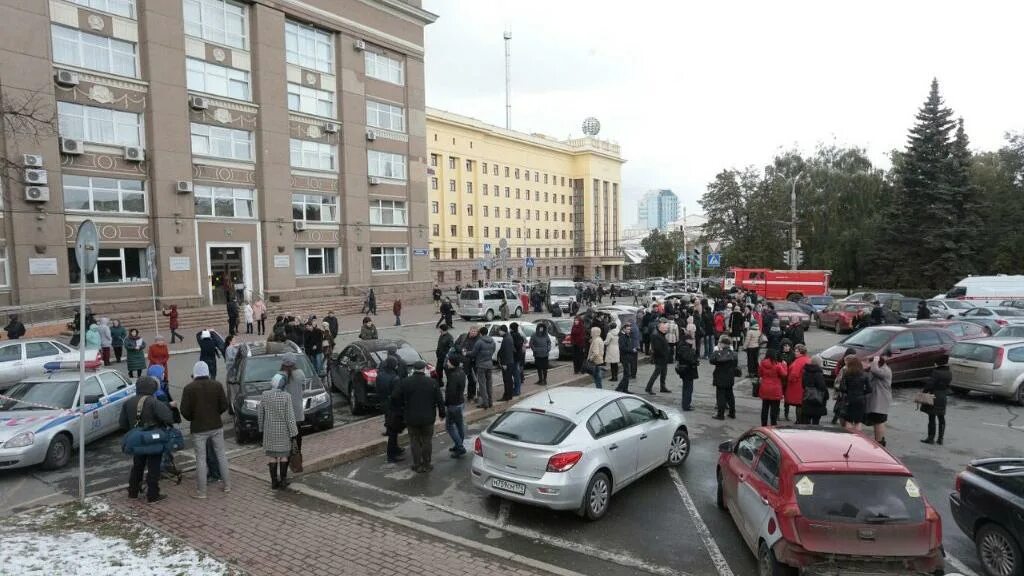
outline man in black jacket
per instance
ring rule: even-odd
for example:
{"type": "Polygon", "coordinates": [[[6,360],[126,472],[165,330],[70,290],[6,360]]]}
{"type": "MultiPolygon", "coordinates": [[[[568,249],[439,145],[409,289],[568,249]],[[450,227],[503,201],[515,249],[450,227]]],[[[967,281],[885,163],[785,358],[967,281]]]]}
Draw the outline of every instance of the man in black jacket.
{"type": "Polygon", "coordinates": [[[467,452],[464,443],[466,436],[463,415],[465,399],[466,376],[457,359],[448,357],[443,364],[443,368],[447,373],[447,383],[445,387],[446,429],[453,442],[453,446],[449,450],[453,458],[459,458],[467,452]]]}
{"type": "Polygon", "coordinates": [[[439,384],[443,386],[444,380],[444,372],[445,360],[454,343],[454,339],[449,332],[449,328],[447,324],[442,324],[439,328],[440,332],[436,346],[435,353],[436,357],[437,377],[439,384]]]}
{"type": "Polygon", "coordinates": [[[699,360],[698,356],[689,338],[683,338],[676,349],[677,372],[681,378],[683,387],[682,392],[681,407],[683,411],[692,411],[692,398],[694,382],[699,376],[698,372],[699,360]]]}
{"type": "Polygon", "coordinates": [[[378,375],[375,383],[378,395],[381,399],[381,407],[385,421],[385,435],[387,436],[386,459],[388,463],[397,463],[405,459],[402,455],[403,449],[399,446],[398,437],[405,427],[402,413],[400,409],[396,409],[395,404],[392,400],[392,395],[400,380],[397,371],[398,365],[386,358],[378,368],[378,375]]]}
{"type": "Polygon", "coordinates": [[[331,342],[333,343],[336,339],[338,334],[339,328],[338,320],[335,315],[333,311],[328,311],[323,321],[327,323],[329,328],[331,342]]]}
{"type": "Polygon", "coordinates": [[[623,372],[622,378],[618,384],[616,390],[620,392],[628,393],[628,387],[629,379],[636,368],[637,358],[637,349],[634,344],[633,329],[633,322],[626,321],[619,333],[617,344],[619,348],[620,362],[622,364],[623,372]]]}
{"type": "Polygon", "coordinates": [[[514,353],[514,359],[512,377],[513,382],[512,397],[521,395],[521,389],[524,376],[525,360],[526,362],[525,347],[526,341],[524,337],[520,332],[518,323],[512,322],[509,326],[510,336],[513,341],[514,353]]]}
{"type": "Polygon", "coordinates": [[[434,304],[435,312],[439,312],[441,300],[442,294],[442,290],[440,289],[438,284],[435,284],[432,291],[432,299],[434,304]]]}
{"type": "Polygon", "coordinates": [[[710,363],[715,366],[713,373],[713,384],[716,389],[716,414],[713,418],[719,420],[725,420],[724,413],[728,408],[730,418],[735,419],[735,398],[733,390],[736,374],[738,370],[738,356],[732,349],[732,339],[725,335],[721,335],[718,346],[711,354],[710,363]]]}
{"type": "Polygon", "coordinates": [[[4,329],[6,332],[8,339],[13,340],[22,338],[26,334],[26,329],[23,323],[18,318],[17,314],[11,314],[9,317],[9,321],[4,329]]]}
{"type": "Polygon", "coordinates": [[[236,299],[233,297],[229,299],[227,306],[227,312],[229,327],[229,335],[233,335],[237,334],[239,319],[239,306],[236,299]]]}
{"type": "Polygon", "coordinates": [[[654,369],[646,387],[646,393],[649,395],[654,395],[653,386],[656,379],[660,379],[660,391],[664,393],[669,393],[672,391],[666,387],[667,366],[671,359],[670,348],[665,336],[668,329],[668,323],[663,321],[658,323],[656,330],[652,334],[650,343],[651,349],[651,358],[654,365],[654,369]]]}
{"type": "Polygon", "coordinates": [[[431,443],[436,417],[444,419],[446,415],[445,402],[437,382],[425,374],[426,362],[418,361],[413,364],[413,371],[411,375],[401,380],[391,395],[394,408],[401,410],[409,433],[413,460],[413,471],[420,473],[432,471],[431,457],[432,447],[431,443]]]}
{"type": "MultiPolygon", "coordinates": [[[[173,425],[173,414],[167,404],[158,400],[153,396],[160,384],[151,376],[143,376],[136,381],[136,395],[128,399],[122,406],[120,417],[120,427],[125,430],[132,428],[137,424],[146,429],[173,425]],[[138,407],[142,403],[141,411],[138,407]]],[[[164,499],[168,496],[159,492],[159,483],[162,453],[150,455],[134,455],[129,477],[128,493],[130,498],[138,498],[144,471],[146,472],[146,497],[148,502],[153,503],[164,499]]]]}
{"type": "Polygon", "coordinates": [[[513,377],[515,361],[515,346],[514,339],[510,336],[507,326],[500,326],[498,335],[502,340],[497,356],[498,363],[502,372],[503,388],[503,396],[499,399],[502,401],[509,401],[513,398],[514,381],[513,377]]]}

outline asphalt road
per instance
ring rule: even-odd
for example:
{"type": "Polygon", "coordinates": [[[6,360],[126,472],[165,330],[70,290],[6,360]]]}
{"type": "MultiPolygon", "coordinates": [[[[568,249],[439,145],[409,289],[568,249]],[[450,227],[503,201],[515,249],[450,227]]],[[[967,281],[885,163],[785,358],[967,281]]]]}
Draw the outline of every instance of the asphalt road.
{"type": "MultiPolygon", "coordinates": [[[[759,423],[760,401],[751,396],[749,381],[737,384],[738,419],[721,422],[713,420],[714,394],[710,382],[710,367],[704,363],[696,386],[695,411],[687,413],[693,447],[688,461],[678,469],[660,468],[615,495],[608,515],[597,523],[584,522],[571,512],[555,512],[513,503],[477,493],[470,483],[470,455],[458,460],[448,458],[449,438],[444,434],[435,437],[434,470],[430,475],[414,474],[406,465],[386,465],[382,456],[351,463],[303,479],[310,487],[398,517],[586,574],[756,575],[755,561],[729,516],[715,507],[715,467],[718,459],[717,446],[759,423]]],[[[973,458],[995,456],[1023,456],[1024,408],[979,396],[952,398],[948,412],[946,443],[944,447],[921,444],[927,419],[912,401],[914,387],[897,388],[890,416],[888,446],[917,476],[926,496],[943,518],[948,573],[980,574],[973,543],[962,534],[949,513],[948,498],[956,474],[973,458]]],[[[813,330],[806,335],[812,352],[824,349],[840,339],[832,333],[813,330]]],[[[651,397],[655,403],[678,406],[680,381],[671,373],[669,386],[674,392],[651,397]]],[[[640,392],[652,368],[644,362],[639,369],[640,383],[631,388],[640,392]]],[[[488,422],[471,425],[466,447],[471,450],[473,438],[488,422]]]]}

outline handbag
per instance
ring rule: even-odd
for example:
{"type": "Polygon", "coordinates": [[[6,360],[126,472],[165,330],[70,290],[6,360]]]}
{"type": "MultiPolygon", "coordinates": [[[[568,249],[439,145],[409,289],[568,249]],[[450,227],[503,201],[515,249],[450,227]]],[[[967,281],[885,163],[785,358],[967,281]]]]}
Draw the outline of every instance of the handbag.
{"type": "Polygon", "coordinates": [[[582,371],[586,373],[592,373],[596,367],[594,363],[588,359],[583,362],[581,367],[582,371]]]}
{"type": "Polygon", "coordinates": [[[297,441],[292,438],[290,455],[288,461],[290,470],[294,473],[301,473],[303,470],[303,457],[301,451],[299,450],[297,441]]]}
{"type": "Polygon", "coordinates": [[[141,427],[141,414],[148,396],[143,396],[137,405],[135,426],[127,432],[122,440],[122,452],[129,455],[154,455],[163,453],[171,441],[171,434],[167,429],[159,428],[145,429],[141,427]]]}
{"type": "Polygon", "coordinates": [[[930,393],[922,392],[917,392],[914,397],[913,400],[915,403],[928,406],[934,406],[935,395],[930,393]]]}

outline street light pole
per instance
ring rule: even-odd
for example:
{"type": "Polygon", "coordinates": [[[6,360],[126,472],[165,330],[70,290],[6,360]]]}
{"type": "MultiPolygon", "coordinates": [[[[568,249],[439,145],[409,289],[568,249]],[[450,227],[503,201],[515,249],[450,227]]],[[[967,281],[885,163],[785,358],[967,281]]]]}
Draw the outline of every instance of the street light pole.
{"type": "Polygon", "coordinates": [[[796,189],[797,181],[803,176],[804,172],[800,171],[793,179],[791,188],[790,205],[791,212],[790,227],[790,270],[798,270],[797,255],[798,251],[797,240],[796,194],[796,189]]]}

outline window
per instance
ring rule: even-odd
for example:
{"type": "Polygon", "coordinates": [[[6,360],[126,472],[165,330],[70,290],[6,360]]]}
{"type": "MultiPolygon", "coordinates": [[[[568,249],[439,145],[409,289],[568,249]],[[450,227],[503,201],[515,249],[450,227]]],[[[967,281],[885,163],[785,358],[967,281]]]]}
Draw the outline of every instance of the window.
{"type": "Polygon", "coordinates": [[[485,175],[487,174],[488,170],[488,163],[486,162],[482,162],[481,165],[481,173],[485,175]]]}
{"type": "Polygon", "coordinates": [[[431,201],[431,212],[435,214],[439,213],[439,202],[435,201],[431,201]]]}
{"type": "Polygon", "coordinates": [[[485,238],[489,238],[489,227],[487,226],[486,225],[483,229],[483,237],[485,238]]]}
{"type": "Polygon", "coordinates": [[[449,157],[449,163],[448,161],[449,167],[449,169],[454,170],[456,169],[458,159],[454,157],[449,157]]]}
{"type": "Polygon", "coordinates": [[[548,184],[549,175],[548,174],[544,174],[544,184],[548,184]]]}
{"type": "Polygon", "coordinates": [[[96,35],[52,24],[51,29],[54,62],[76,66],[102,72],[131,77],[137,77],[136,56],[136,47],[134,43],[96,35]]]}
{"type": "Polygon", "coordinates": [[[764,443],[764,439],[760,436],[753,434],[740,440],[735,450],[737,457],[747,465],[752,466],[754,459],[761,447],[764,443]]]}
{"type": "Polygon", "coordinates": [[[295,269],[296,275],[301,276],[326,275],[336,273],[336,248],[311,248],[296,248],[294,252],[295,269]]]}
{"type": "Polygon", "coordinates": [[[335,118],[334,93],[329,91],[321,90],[293,83],[287,83],[287,102],[289,110],[323,117],[335,118]]]}
{"type": "Polygon", "coordinates": [[[494,176],[498,176],[499,174],[499,166],[496,164],[494,164],[493,167],[492,175],[494,176]]]}
{"type": "Polygon", "coordinates": [[[407,223],[407,209],[405,201],[387,200],[370,200],[370,224],[375,225],[392,225],[405,226],[407,223]]]}
{"type": "Polygon", "coordinates": [[[471,194],[473,193],[472,182],[468,181],[466,183],[466,192],[467,194],[471,194]]]}
{"type": "Polygon", "coordinates": [[[511,218],[511,212],[510,208],[506,207],[505,210],[505,218],[507,219],[511,218]]]}
{"type": "Polygon", "coordinates": [[[466,207],[467,216],[473,216],[473,205],[471,204],[467,204],[466,207]]]}
{"type": "Polygon", "coordinates": [[[431,181],[431,189],[433,190],[437,190],[438,188],[438,178],[432,176],[431,181]]]}
{"type": "Polygon", "coordinates": [[[457,260],[458,258],[458,249],[453,247],[450,251],[450,256],[452,260],[457,260]]]}
{"type": "Polygon", "coordinates": [[[292,216],[295,221],[334,223],[338,221],[337,214],[337,196],[299,193],[292,193],[292,216]]]}
{"type": "Polygon", "coordinates": [[[440,249],[438,248],[434,248],[433,251],[433,259],[436,260],[440,260],[440,249]]]}
{"type": "Polygon", "coordinates": [[[329,73],[333,71],[334,43],[334,37],[332,33],[293,21],[287,20],[285,24],[285,34],[286,62],[302,67],[329,73]]]}
{"type": "Polygon", "coordinates": [[[520,179],[520,169],[516,168],[518,169],[515,169],[515,177],[516,179],[520,179]]]}
{"type": "Polygon", "coordinates": [[[539,183],[539,173],[535,172],[534,175],[534,181],[535,183],[539,183]]]}
{"type": "Polygon", "coordinates": [[[471,225],[467,227],[467,236],[470,237],[474,237],[474,226],[471,225]]]}
{"type": "Polygon", "coordinates": [[[515,211],[516,219],[520,219],[521,217],[521,209],[517,208],[516,209],[515,211]]]}
{"type": "Polygon", "coordinates": [[[400,85],[404,85],[404,65],[402,61],[373,51],[369,49],[365,51],[365,70],[368,77],[400,85]]]}
{"type": "Polygon", "coordinates": [[[757,462],[755,473],[770,486],[774,489],[778,491],[779,483],[779,478],[780,456],[777,448],[771,442],[766,442],[766,446],[757,462]]]}
{"type": "MultiPolygon", "coordinates": [[[[149,276],[144,248],[117,248],[109,249],[100,248],[96,266],[92,272],[86,276],[85,282],[89,284],[104,284],[137,282],[147,280],[149,276]]],[[[69,279],[71,284],[78,284],[80,280],[80,273],[73,247],[68,249],[69,273],[69,279]]]]}
{"type": "Polygon", "coordinates": [[[449,214],[452,215],[456,215],[457,213],[457,205],[454,203],[450,203],[449,206],[449,214]]]}
{"type": "Polygon", "coordinates": [[[64,174],[62,181],[65,210],[71,211],[121,213],[142,214],[146,213],[146,205],[143,180],[126,180],[72,175],[64,174]]]}
{"type": "Polygon", "coordinates": [[[290,140],[290,166],[297,168],[305,168],[319,170],[336,170],[335,158],[336,154],[335,146],[320,142],[294,139],[290,140]]]}
{"type": "Polygon", "coordinates": [[[397,180],[406,180],[406,159],[403,155],[372,150],[367,150],[368,166],[368,175],[397,180]]]}
{"type": "Polygon", "coordinates": [[[495,236],[496,238],[500,238],[501,236],[501,228],[496,226],[495,229],[495,236]]]}
{"type": "Polygon", "coordinates": [[[909,331],[905,331],[896,336],[892,341],[890,345],[890,349],[904,351],[916,348],[913,332],[909,331]]]}
{"type": "MultiPolygon", "coordinates": [[[[592,436],[596,438],[611,434],[627,427],[628,423],[620,408],[618,403],[613,401],[608,404],[596,412],[588,421],[587,426],[592,436]]],[[[517,412],[509,412],[506,414],[514,414],[517,412]]]]}
{"type": "Polygon", "coordinates": [[[527,209],[525,212],[525,216],[526,220],[531,220],[532,212],[531,210],[527,209]]]}
{"type": "Polygon", "coordinates": [[[438,166],[438,155],[436,154],[431,154],[430,157],[430,164],[433,168],[438,166]]]}
{"type": "Polygon", "coordinates": [[[466,160],[465,163],[465,170],[468,172],[472,172],[473,168],[473,161],[471,160],[466,160]]]}
{"type": "Polygon", "coordinates": [[[248,189],[202,185],[196,185],[194,189],[195,205],[195,212],[197,216],[205,216],[223,218],[250,218],[254,217],[253,206],[253,190],[248,189]]]}
{"type": "Polygon", "coordinates": [[[367,100],[367,125],[370,126],[400,132],[405,132],[405,115],[404,108],[394,105],[367,100]]]}
{"type": "Polygon", "coordinates": [[[247,131],[196,123],[191,123],[191,137],[192,153],[196,155],[211,156],[236,160],[251,161],[253,157],[252,132],[247,131]]]}
{"type": "Polygon", "coordinates": [[[658,417],[656,410],[645,402],[636,398],[631,398],[627,397],[622,399],[622,405],[629,417],[632,424],[640,424],[656,420],[658,417]]]}
{"type": "Polygon", "coordinates": [[[222,0],[184,0],[184,11],[185,33],[191,36],[237,48],[246,48],[247,32],[248,28],[245,9],[242,5],[222,0]]]}
{"type": "Polygon", "coordinates": [[[510,198],[510,187],[505,187],[504,192],[505,190],[505,196],[506,198],[510,198]]]}
{"type": "Polygon", "coordinates": [[[396,247],[371,247],[371,269],[374,271],[408,271],[408,248],[404,246],[396,247]]]}
{"type": "Polygon", "coordinates": [[[515,193],[515,199],[519,200],[520,198],[521,200],[521,190],[518,188],[516,188],[515,193]]]}
{"type": "Polygon", "coordinates": [[[450,179],[449,182],[449,191],[453,192],[457,191],[457,187],[456,182],[454,179],[450,179]]]}
{"type": "Polygon", "coordinates": [[[510,169],[507,165],[504,169],[504,174],[505,178],[509,178],[510,176],[510,169]]]}
{"type": "Polygon", "coordinates": [[[437,237],[439,237],[440,234],[439,229],[439,224],[433,224],[432,227],[432,236],[437,237]]]}
{"type": "Polygon", "coordinates": [[[575,427],[572,422],[563,418],[548,414],[542,414],[534,412],[516,411],[505,413],[494,422],[489,429],[489,433],[500,437],[513,438],[520,442],[536,445],[555,446],[561,443],[575,427]]]}
{"type": "Polygon", "coordinates": [[[455,238],[458,234],[457,233],[457,225],[450,225],[450,236],[455,238]]]}
{"type": "Polygon", "coordinates": [[[128,18],[135,18],[135,0],[69,0],[73,3],[93,9],[128,18]]]}
{"type": "Polygon", "coordinates": [[[488,186],[487,184],[483,184],[482,187],[482,195],[486,196],[488,193],[488,186]]]}
{"type": "Polygon", "coordinates": [[[138,146],[142,143],[141,117],[137,114],[58,101],[58,117],[60,136],[104,144],[138,146]]]}
{"type": "Polygon", "coordinates": [[[530,172],[529,170],[525,170],[524,175],[525,179],[528,180],[530,179],[530,172]]]}
{"type": "Polygon", "coordinates": [[[516,228],[516,238],[521,238],[521,228],[516,228]]]}
{"type": "Polygon", "coordinates": [[[942,343],[937,332],[927,330],[917,331],[917,338],[918,346],[923,347],[927,347],[940,346],[942,343]]]}
{"type": "Polygon", "coordinates": [[[468,248],[468,257],[469,259],[473,259],[474,258],[475,250],[473,247],[469,247],[471,248],[468,248]]]}
{"type": "Polygon", "coordinates": [[[913,477],[887,474],[852,473],[827,474],[823,473],[793,474],[796,500],[801,514],[811,522],[826,522],[838,526],[848,523],[863,524],[879,520],[896,529],[897,525],[915,526],[925,521],[926,510],[924,500],[921,496],[919,485],[913,477]],[[800,489],[812,485],[812,490],[800,489]]]}
{"type": "Polygon", "coordinates": [[[41,342],[25,342],[25,356],[27,359],[38,358],[48,356],[54,356],[60,354],[60,351],[50,342],[43,341],[41,342]]]}
{"type": "Polygon", "coordinates": [[[250,100],[249,72],[221,66],[192,58],[186,58],[187,68],[187,89],[242,100],[250,100]]]}

